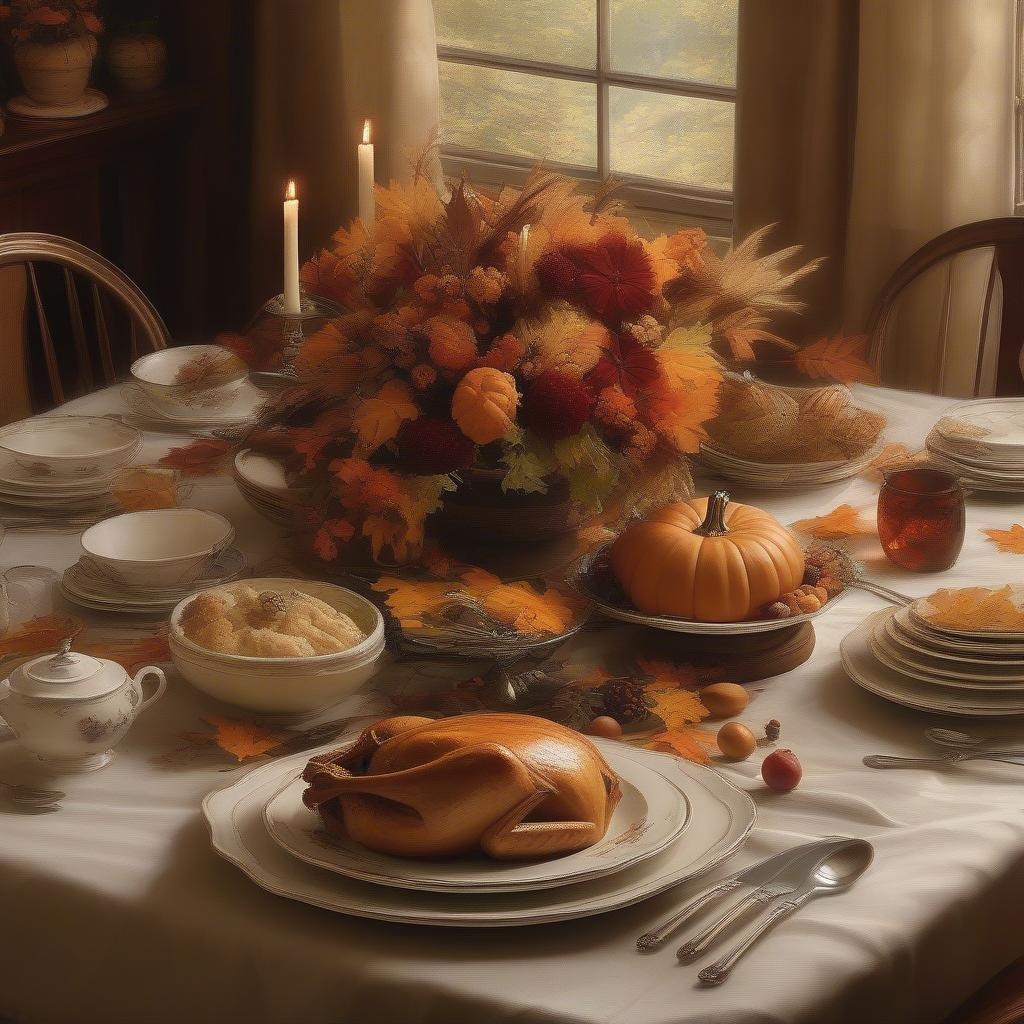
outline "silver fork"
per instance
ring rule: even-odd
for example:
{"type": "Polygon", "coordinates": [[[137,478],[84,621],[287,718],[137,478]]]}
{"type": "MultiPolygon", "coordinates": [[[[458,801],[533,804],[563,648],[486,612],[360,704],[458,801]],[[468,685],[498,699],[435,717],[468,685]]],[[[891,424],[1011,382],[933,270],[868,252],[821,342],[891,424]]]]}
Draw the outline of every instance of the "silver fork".
{"type": "Polygon", "coordinates": [[[921,758],[904,757],[876,754],[863,757],[863,764],[869,768],[886,769],[924,767],[944,767],[954,765],[964,761],[983,760],[1017,764],[1024,764],[1024,750],[984,751],[954,750],[937,756],[921,758]]]}
{"type": "Polygon", "coordinates": [[[736,921],[747,914],[753,908],[767,904],[779,897],[792,893],[797,888],[794,884],[782,882],[773,882],[764,884],[740,900],[720,917],[708,925],[676,950],[676,956],[681,962],[688,963],[696,959],[724,932],[736,921]]]}

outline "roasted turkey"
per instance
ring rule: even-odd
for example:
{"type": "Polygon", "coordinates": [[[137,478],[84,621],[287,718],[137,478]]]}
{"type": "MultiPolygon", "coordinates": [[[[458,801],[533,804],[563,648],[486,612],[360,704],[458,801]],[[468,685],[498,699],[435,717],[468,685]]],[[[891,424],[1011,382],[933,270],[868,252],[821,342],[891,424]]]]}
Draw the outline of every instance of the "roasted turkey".
{"type": "Polygon", "coordinates": [[[568,728],[537,717],[514,714],[473,714],[440,720],[409,716],[385,719],[366,729],[353,745],[312,758],[304,772],[306,805],[318,811],[329,831],[345,834],[368,849],[395,856],[419,858],[448,858],[482,853],[499,860],[534,859],[570,853],[591,846],[603,837],[621,794],[618,779],[593,743],[568,728]]]}

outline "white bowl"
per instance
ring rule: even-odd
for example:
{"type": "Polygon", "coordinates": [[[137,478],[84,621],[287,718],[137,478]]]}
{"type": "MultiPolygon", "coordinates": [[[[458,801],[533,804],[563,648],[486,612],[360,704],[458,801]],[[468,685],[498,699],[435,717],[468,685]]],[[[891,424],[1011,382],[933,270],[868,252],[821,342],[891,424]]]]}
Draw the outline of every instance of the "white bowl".
{"type": "Polygon", "coordinates": [[[105,417],[50,416],[15,422],[0,430],[0,448],[10,454],[19,465],[43,477],[79,478],[109,476],[132,461],[143,443],[139,430],[105,417]]]}
{"type": "Polygon", "coordinates": [[[87,529],[81,536],[81,546],[96,568],[113,581],[139,588],[177,586],[198,578],[216,555],[234,539],[234,528],[224,517],[206,510],[176,508],[126,513],[106,519],[87,529]]]}
{"type": "MultiPolygon", "coordinates": [[[[385,645],[383,616],[373,603],[351,591],[332,584],[309,580],[281,578],[253,578],[241,582],[258,590],[287,591],[297,589],[322,600],[351,617],[366,635],[366,639],[344,652],[304,658],[264,658],[225,654],[209,651],[193,643],[181,631],[180,618],[191,597],[179,603],[171,614],[169,644],[173,661],[182,676],[199,690],[220,701],[253,712],[278,715],[309,715],[335,705],[358,689],[375,674],[385,645]]],[[[229,590],[238,583],[208,589],[229,590]]]]}
{"type": "Polygon", "coordinates": [[[229,403],[238,397],[247,379],[247,369],[243,361],[225,348],[215,345],[191,345],[165,349],[150,353],[137,359],[130,368],[131,376],[157,410],[179,415],[199,409],[206,410],[229,403]],[[176,383],[176,377],[181,368],[205,353],[223,357],[226,372],[218,382],[207,384],[201,382],[188,386],[176,383]]]}

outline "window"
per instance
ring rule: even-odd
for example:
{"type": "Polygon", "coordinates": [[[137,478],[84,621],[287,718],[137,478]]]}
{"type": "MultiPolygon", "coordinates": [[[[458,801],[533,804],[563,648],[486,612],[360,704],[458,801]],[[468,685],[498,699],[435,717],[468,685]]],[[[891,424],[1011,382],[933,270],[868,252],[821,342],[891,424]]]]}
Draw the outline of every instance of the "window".
{"type": "Polygon", "coordinates": [[[625,181],[624,195],[657,230],[682,221],[699,224],[715,235],[731,235],[737,0],[435,0],[442,107],[442,145],[446,166],[451,173],[467,172],[477,180],[515,180],[538,160],[596,182],[610,174],[625,181]]]}

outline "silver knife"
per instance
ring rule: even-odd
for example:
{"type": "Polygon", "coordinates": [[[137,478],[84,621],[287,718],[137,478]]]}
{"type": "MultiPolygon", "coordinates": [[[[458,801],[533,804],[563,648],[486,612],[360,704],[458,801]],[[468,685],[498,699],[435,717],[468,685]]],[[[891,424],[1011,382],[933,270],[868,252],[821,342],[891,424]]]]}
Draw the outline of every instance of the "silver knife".
{"type": "Polygon", "coordinates": [[[820,855],[827,848],[848,841],[847,837],[829,836],[773,855],[728,876],[701,891],[687,903],[671,918],[638,938],[636,944],[638,951],[647,952],[656,949],[684,923],[717,898],[746,885],[757,887],[772,881],[785,870],[791,861],[813,851],[820,855]]]}
{"type": "Polygon", "coordinates": [[[796,852],[780,871],[760,884],[717,919],[705,927],[677,949],[676,955],[681,962],[688,963],[696,959],[737,921],[743,917],[753,908],[765,905],[780,897],[789,895],[806,882],[807,876],[823,858],[830,856],[834,851],[857,841],[846,839],[831,844],[827,843],[805,848],[796,852]]]}

